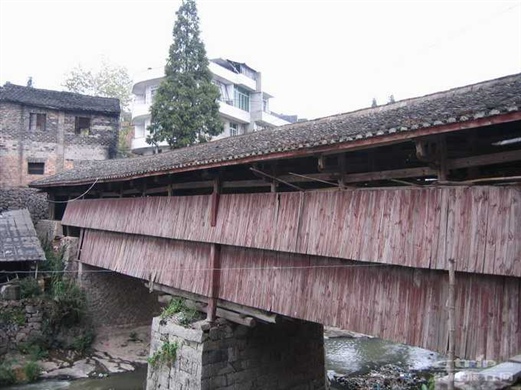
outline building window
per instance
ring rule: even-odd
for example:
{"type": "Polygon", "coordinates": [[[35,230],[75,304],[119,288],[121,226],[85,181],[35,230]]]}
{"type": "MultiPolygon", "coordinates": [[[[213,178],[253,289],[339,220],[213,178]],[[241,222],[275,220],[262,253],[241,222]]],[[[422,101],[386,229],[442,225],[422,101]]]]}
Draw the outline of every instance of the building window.
{"type": "Polygon", "coordinates": [[[79,135],[89,135],[90,133],[91,122],[91,118],[87,117],[83,117],[77,116],[75,119],[75,133],[79,135]]]}
{"type": "Polygon", "coordinates": [[[146,135],[146,130],[145,125],[135,125],[135,137],[133,138],[144,138],[146,135]]]}
{"type": "Polygon", "coordinates": [[[250,103],[249,92],[246,90],[240,87],[235,86],[234,91],[234,106],[245,111],[250,111],[250,103]]]}
{"type": "Polygon", "coordinates": [[[229,98],[228,86],[220,81],[214,80],[213,82],[218,88],[220,93],[219,100],[228,104],[233,105],[233,100],[229,98]]]}
{"type": "Polygon", "coordinates": [[[28,174],[33,175],[43,175],[44,173],[45,163],[41,162],[28,162],[28,174]]]}
{"type": "Polygon", "coordinates": [[[230,136],[235,136],[239,135],[240,125],[236,123],[230,122],[229,128],[230,130],[230,136]]]}
{"type": "Polygon", "coordinates": [[[30,113],[30,120],[29,129],[32,131],[38,130],[39,131],[44,131],[46,127],[46,114],[36,113],[30,113]]]}
{"type": "Polygon", "coordinates": [[[151,87],[150,92],[150,102],[148,103],[152,104],[154,101],[154,99],[158,91],[159,87],[158,86],[156,87],[151,87]]]}

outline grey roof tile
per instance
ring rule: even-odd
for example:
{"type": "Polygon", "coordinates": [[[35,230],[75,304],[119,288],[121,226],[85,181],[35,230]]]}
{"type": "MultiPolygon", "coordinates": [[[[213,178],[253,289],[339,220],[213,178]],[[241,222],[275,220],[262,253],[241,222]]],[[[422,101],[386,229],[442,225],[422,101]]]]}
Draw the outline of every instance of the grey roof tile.
{"type": "Polygon", "coordinates": [[[119,115],[120,111],[120,106],[119,99],[91,96],[68,92],[33,88],[7,83],[2,87],[0,87],[0,101],[10,102],[33,106],[59,110],[85,112],[94,112],[115,115],[119,115]]]}
{"type": "Polygon", "coordinates": [[[487,115],[495,115],[516,111],[521,105],[521,73],[425,96],[405,100],[390,104],[283,126],[240,136],[227,138],[155,155],[129,159],[94,162],[79,168],[33,182],[31,186],[39,188],[62,185],[93,182],[97,179],[104,181],[167,171],[173,172],[177,169],[189,167],[203,167],[211,162],[220,161],[233,162],[249,156],[270,154],[274,151],[291,151],[307,148],[312,149],[322,144],[333,144],[341,142],[355,142],[360,139],[384,137],[392,133],[414,131],[456,121],[468,121],[475,117],[480,118],[487,115]]]}

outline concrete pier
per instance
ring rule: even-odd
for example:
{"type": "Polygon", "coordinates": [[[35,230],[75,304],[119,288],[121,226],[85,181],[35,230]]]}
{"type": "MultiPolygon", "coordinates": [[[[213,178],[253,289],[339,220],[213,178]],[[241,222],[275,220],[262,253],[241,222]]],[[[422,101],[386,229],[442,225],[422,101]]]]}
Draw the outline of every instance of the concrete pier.
{"type": "Polygon", "coordinates": [[[315,323],[300,321],[284,321],[279,324],[268,324],[258,323],[253,329],[220,319],[211,326],[206,322],[195,323],[192,328],[187,328],[157,317],[152,322],[151,356],[160,351],[165,343],[176,344],[177,348],[175,360],[154,365],[148,364],[147,389],[192,390],[259,389],[288,389],[321,390],[326,388],[324,361],[323,326],[315,323]]]}

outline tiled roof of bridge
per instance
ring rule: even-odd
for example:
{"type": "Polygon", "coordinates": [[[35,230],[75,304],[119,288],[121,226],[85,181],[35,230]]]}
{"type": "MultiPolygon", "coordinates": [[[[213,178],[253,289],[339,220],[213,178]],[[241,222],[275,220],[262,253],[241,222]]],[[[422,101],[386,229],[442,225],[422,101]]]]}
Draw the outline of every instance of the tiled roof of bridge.
{"type": "Polygon", "coordinates": [[[220,140],[155,155],[129,159],[100,161],[33,182],[31,186],[41,188],[53,186],[91,183],[97,179],[101,181],[119,180],[129,177],[136,177],[191,168],[202,168],[216,163],[229,164],[240,163],[241,159],[306,149],[310,151],[319,146],[353,142],[360,139],[384,137],[393,133],[410,132],[424,128],[494,116],[505,113],[521,111],[521,73],[500,78],[425,96],[405,100],[390,104],[283,126],[241,136],[225,138],[220,140]]]}
{"type": "Polygon", "coordinates": [[[108,114],[120,114],[120,106],[119,99],[84,95],[76,93],[50,90],[21,86],[9,83],[6,83],[2,88],[0,85],[0,101],[4,101],[18,103],[31,106],[60,110],[103,113],[108,114]]]}

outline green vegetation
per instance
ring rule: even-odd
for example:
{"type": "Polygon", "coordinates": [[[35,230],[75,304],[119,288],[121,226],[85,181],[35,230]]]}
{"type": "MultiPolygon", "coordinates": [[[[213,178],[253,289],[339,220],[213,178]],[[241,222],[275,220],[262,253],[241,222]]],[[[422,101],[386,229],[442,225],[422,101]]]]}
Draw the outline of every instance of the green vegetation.
{"type": "Polygon", "coordinates": [[[23,308],[8,308],[0,312],[0,324],[10,324],[21,325],[25,324],[26,320],[25,314],[23,308]]]}
{"type": "Polygon", "coordinates": [[[74,281],[67,279],[57,279],[52,282],[51,297],[56,304],[52,308],[50,315],[50,320],[54,325],[69,326],[79,324],[86,314],[87,308],[87,302],[85,294],[74,281]]]}
{"type": "Polygon", "coordinates": [[[16,374],[14,370],[12,368],[10,363],[5,361],[0,363],[0,387],[10,385],[16,383],[16,374]]]}
{"type": "Polygon", "coordinates": [[[20,292],[22,300],[23,299],[35,297],[39,296],[41,294],[40,285],[39,287],[38,282],[35,278],[31,277],[26,277],[22,279],[21,279],[19,283],[20,287],[20,292]]]}
{"type": "Polygon", "coordinates": [[[95,336],[94,332],[90,329],[87,329],[84,333],[77,336],[74,340],[71,346],[71,349],[83,354],[89,351],[92,344],[94,340],[95,336]]]}
{"type": "Polygon", "coordinates": [[[37,380],[40,376],[41,372],[42,371],[40,366],[35,362],[34,361],[30,361],[24,365],[23,370],[25,377],[28,382],[33,382],[37,380]]]}
{"type": "Polygon", "coordinates": [[[150,144],[156,145],[160,142],[166,141],[171,149],[179,148],[208,141],[211,137],[220,134],[223,130],[223,124],[219,116],[219,105],[218,101],[220,94],[218,87],[212,83],[212,75],[209,69],[209,63],[203,41],[200,37],[199,22],[195,0],[184,0],[176,13],[177,17],[173,31],[173,40],[165,68],[165,77],[158,89],[151,107],[151,124],[149,128],[151,135],[146,141],[150,144]]]}
{"type": "Polygon", "coordinates": [[[147,359],[148,363],[153,367],[157,367],[161,365],[166,364],[171,365],[176,359],[177,355],[177,351],[179,347],[178,343],[176,342],[171,343],[167,341],[162,346],[162,347],[151,356],[147,359]]]}
{"type": "Polygon", "coordinates": [[[176,315],[178,323],[181,325],[186,326],[193,322],[197,317],[198,311],[194,308],[188,307],[185,300],[181,298],[173,298],[170,302],[168,306],[163,310],[160,316],[161,319],[165,319],[170,318],[176,315]]]}
{"type": "Polygon", "coordinates": [[[27,342],[18,344],[17,348],[21,353],[25,355],[29,355],[30,359],[35,361],[37,360],[41,360],[48,357],[47,342],[43,337],[31,337],[27,342]]]}

